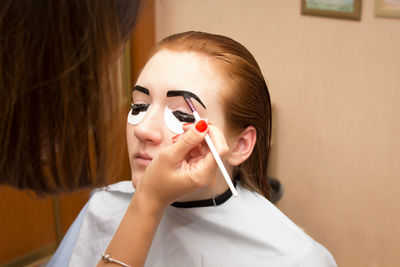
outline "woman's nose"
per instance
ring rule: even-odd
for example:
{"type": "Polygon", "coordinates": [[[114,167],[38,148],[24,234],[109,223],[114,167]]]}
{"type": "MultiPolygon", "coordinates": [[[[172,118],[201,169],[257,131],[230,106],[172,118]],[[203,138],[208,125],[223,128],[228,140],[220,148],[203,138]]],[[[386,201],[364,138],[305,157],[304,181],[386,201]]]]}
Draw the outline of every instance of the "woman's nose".
{"type": "Polygon", "coordinates": [[[163,135],[162,130],[163,129],[162,116],[157,115],[157,110],[152,109],[143,119],[141,122],[134,127],[134,134],[139,141],[143,142],[147,142],[155,144],[159,144],[161,143],[163,139],[163,135]]]}

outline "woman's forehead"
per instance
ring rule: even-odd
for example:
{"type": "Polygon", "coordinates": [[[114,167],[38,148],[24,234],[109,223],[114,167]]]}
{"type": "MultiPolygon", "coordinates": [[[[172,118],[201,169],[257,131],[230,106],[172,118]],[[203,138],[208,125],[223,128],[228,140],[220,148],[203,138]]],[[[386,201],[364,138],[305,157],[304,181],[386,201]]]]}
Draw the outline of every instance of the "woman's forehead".
{"type": "Polygon", "coordinates": [[[157,78],[161,78],[165,81],[186,82],[199,82],[199,80],[204,81],[218,79],[216,64],[206,56],[195,52],[180,52],[168,50],[162,50],[154,54],[146,64],[138,80],[144,79],[151,80],[157,80],[157,78]]]}
{"type": "Polygon", "coordinates": [[[154,55],[146,64],[138,79],[137,84],[146,88],[151,92],[165,94],[171,91],[185,91],[196,95],[206,106],[207,98],[214,97],[218,94],[220,89],[224,87],[222,78],[214,63],[205,56],[201,54],[192,52],[179,52],[168,50],[161,50],[154,55]]]}

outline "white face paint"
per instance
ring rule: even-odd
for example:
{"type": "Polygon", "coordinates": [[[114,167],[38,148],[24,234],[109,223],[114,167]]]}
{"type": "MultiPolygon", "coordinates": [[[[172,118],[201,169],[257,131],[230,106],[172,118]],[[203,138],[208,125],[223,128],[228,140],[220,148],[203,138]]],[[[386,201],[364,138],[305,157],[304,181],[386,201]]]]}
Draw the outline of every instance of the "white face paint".
{"type": "Polygon", "coordinates": [[[164,118],[167,128],[171,131],[176,134],[182,134],[183,132],[183,130],[182,125],[185,123],[177,119],[173,113],[174,112],[167,107],[166,106],[164,113],[164,118]]]}
{"type": "MultiPolygon", "coordinates": [[[[164,118],[165,124],[169,130],[175,134],[182,134],[183,130],[182,126],[186,121],[182,119],[181,120],[177,118],[174,114],[174,110],[172,110],[167,107],[165,107],[164,114],[164,118]]],[[[151,107],[150,105],[146,108],[139,108],[139,110],[140,111],[136,110],[137,114],[133,114],[132,109],[129,112],[127,118],[127,122],[132,125],[137,125],[145,118],[146,114],[150,111],[151,107]]],[[[186,114],[182,112],[181,114],[185,114],[185,116],[191,116],[190,114],[186,114]]]]}
{"type": "Polygon", "coordinates": [[[137,114],[132,114],[132,109],[129,111],[127,119],[127,122],[132,125],[136,125],[140,123],[144,118],[147,113],[151,108],[151,106],[147,106],[149,107],[145,110],[137,112],[139,113],[137,114]]]}

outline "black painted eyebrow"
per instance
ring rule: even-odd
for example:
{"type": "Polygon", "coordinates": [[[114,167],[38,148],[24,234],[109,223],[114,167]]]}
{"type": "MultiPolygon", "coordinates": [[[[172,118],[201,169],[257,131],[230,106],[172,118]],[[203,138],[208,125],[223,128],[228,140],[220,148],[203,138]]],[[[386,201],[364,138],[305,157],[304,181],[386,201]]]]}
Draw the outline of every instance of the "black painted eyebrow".
{"type": "Polygon", "coordinates": [[[192,98],[196,100],[198,102],[206,109],[206,107],[203,103],[198,96],[191,92],[182,90],[172,90],[167,92],[167,97],[171,97],[180,96],[188,98],[192,98]]]}
{"type": "Polygon", "coordinates": [[[137,85],[132,89],[132,93],[135,91],[139,91],[145,94],[150,95],[149,91],[148,89],[138,85],[137,85]]]}

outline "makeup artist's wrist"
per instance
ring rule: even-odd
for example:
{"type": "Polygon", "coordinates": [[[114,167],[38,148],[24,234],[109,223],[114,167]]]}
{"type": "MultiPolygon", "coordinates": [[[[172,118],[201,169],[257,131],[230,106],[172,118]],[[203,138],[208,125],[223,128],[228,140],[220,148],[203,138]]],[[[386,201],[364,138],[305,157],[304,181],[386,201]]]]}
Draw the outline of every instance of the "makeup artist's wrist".
{"type": "MultiPolygon", "coordinates": [[[[132,267],[144,266],[145,261],[155,233],[163,215],[164,207],[150,200],[147,195],[140,192],[139,193],[135,192],[122,220],[114,236],[104,254],[120,261],[132,267]],[[134,252],[131,251],[133,247],[134,252]]],[[[102,260],[101,259],[97,266],[116,266],[115,264],[102,260]]]]}
{"type": "Polygon", "coordinates": [[[157,199],[142,192],[138,191],[139,192],[135,192],[132,198],[131,205],[130,203],[129,208],[134,208],[138,211],[142,213],[144,212],[145,213],[152,214],[156,216],[162,216],[164,210],[167,205],[165,205],[159,201],[155,200],[157,199]]]}

